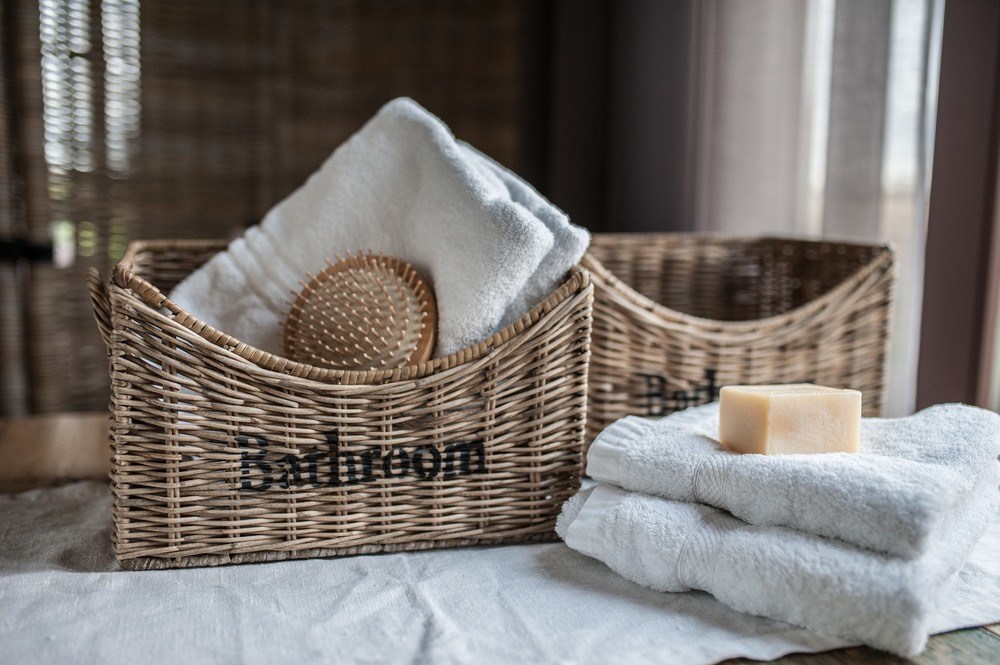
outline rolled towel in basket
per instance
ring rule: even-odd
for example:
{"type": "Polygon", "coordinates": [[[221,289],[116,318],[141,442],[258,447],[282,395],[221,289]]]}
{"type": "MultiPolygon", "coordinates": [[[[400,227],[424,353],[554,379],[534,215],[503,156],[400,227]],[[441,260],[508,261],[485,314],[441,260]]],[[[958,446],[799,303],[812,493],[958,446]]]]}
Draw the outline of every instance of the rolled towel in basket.
{"type": "Polygon", "coordinates": [[[724,509],[750,524],[785,526],[903,557],[919,556],[952,518],[956,507],[988,478],[996,478],[997,457],[1000,452],[1000,416],[988,410],[956,404],[934,406],[909,417],[894,419],[863,418],[859,452],[812,455],[741,455],[725,451],[718,442],[719,404],[715,403],[656,419],[629,417],[619,420],[599,435],[588,452],[587,472],[593,479],[664,498],[702,503],[724,509]]]}
{"type": "Polygon", "coordinates": [[[942,591],[955,575],[998,510],[996,483],[966,497],[942,532],[919,558],[902,559],[786,528],[750,525],[723,511],[700,504],[670,500],[625,491],[607,484],[584,490],[566,502],[556,529],[569,547],[600,560],[622,576],[641,585],[662,591],[679,592],[695,589],[707,591],[723,603],[739,611],[785,621],[821,632],[857,641],[907,657],[921,652],[929,634],[929,623],[942,591]]]}
{"type": "Polygon", "coordinates": [[[170,295],[176,303],[213,326],[249,344],[274,353],[281,352],[281,328],[291,295],[307,272],[316,274],[333,255],[369,251],[405,259],[432,283],[438,304],[437,356],[446,355],[478,342],[516,319],[555,288],[570,268],[579,261],[589,243],[589,232],[569,223],[567,216],[517,176],[453,137],[445,124],[411,100],[402,97],[385,105],[364,127],[337,149],[308,181],[270,211],[260,225],[249,230],[179,284],[170,295]]]}

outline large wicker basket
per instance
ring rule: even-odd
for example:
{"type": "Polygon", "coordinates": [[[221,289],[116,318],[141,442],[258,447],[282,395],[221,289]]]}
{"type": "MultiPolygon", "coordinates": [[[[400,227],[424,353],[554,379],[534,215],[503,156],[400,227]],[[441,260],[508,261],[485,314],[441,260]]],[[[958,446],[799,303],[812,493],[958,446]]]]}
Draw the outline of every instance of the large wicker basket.
{"type": "Polygon", "coordinates": [[[595,289],[593,352],[591,360],[588,441],[617,419],[630,414],[657,416],[715,399],[719,388],[725,384],[809,382],[862,390],[865,415],[881,415],[884,405],[885,369],[894,281],[894,259],[891,247],[771,238],[746,239],[687,234],[597,234],[583,263],[591,271],[595,289]]]}
{"type": "Polygon", "coordinates": [[[112,381],[113,537],[116,557],[125,569],[164,568],[549,539],[562,502],[579,488],[583,453],[593,288],[586,271],[575,269],[558,289],[523,318],[475,346],[442,359],[391,371],[334,371],[306,366],[254,349],[194,318],[162,294],[225,245],[215,241],[134,242],[106,285],[93,274],[89,280],[98,322],[109,348],[112,381]]]}

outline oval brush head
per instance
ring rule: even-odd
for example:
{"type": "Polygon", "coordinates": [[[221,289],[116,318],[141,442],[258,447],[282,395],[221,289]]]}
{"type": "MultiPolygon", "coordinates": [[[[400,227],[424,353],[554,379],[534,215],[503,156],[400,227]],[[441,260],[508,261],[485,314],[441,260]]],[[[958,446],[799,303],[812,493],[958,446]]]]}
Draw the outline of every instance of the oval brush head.
{"type": "Polygon", "coordinates": [[[295,361],[332,369],[391,369],[428,360],[433,350],[436,327],[436,305],[432,291],[409,264],[397,258],[364,254],[331,263],[315,276],[309,276],[294,300],[284,326],[284,350],[287,357],[295,361]]]}

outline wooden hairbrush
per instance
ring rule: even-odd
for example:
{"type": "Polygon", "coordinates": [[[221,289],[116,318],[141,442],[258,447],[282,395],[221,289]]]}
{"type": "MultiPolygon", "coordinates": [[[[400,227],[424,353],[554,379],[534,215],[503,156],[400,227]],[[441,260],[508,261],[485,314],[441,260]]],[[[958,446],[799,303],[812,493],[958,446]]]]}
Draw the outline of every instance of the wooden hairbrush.
{"type": "Polygon", "coordinates": [[[362,253],[331,264],[314,276],[309,275],[294,299],[284,326],[284,352],[288,359],[326,368],[359,370],[395,368],[428,360],[434,348],[437,319],[436,304],[432,291],[409,264],[397,258],[362,253]]]}

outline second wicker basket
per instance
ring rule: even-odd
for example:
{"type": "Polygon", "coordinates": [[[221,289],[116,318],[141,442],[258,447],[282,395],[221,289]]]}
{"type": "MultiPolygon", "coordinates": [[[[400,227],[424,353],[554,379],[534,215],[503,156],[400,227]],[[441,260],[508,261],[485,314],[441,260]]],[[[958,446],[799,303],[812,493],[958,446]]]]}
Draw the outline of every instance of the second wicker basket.
{"type": "Polygon", "coordinates": [[[775,238],[752,239],[717,237],[695,234],[597,234],[584,261],[595,284],[593,351],[590,368],[588,440],[625,415],[658,416],[715,399],[720,386],[735,383],[784,383],[809,382],[861,390],[865,415],[881,415],[884,407],[885,377],[894,281],[894,254],[891,247],[775,238]]]}

